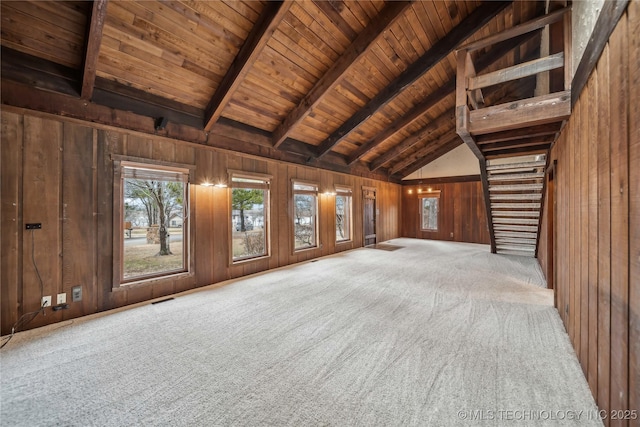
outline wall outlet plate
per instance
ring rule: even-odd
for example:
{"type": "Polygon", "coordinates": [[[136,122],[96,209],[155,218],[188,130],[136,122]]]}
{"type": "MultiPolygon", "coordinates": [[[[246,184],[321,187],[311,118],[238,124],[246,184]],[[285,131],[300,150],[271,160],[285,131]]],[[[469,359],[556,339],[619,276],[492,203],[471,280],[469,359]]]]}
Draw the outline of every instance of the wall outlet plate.
{"type": "Polygon", "coordinates": [[[74,286],[72,289],[72,301],[74,302],[78,302],[82,300],[82,288],[79,284],[78,286],[74,286]]]}
{"type": "Polygon", "coordinates": [[[50,296],[43,296],[41,302],[41,307],[50,307],[52,304],[52,297],[50,296]]]}
{"type": "Polygon", "coordinates": [[[27,223],[25,227],[27,229],[25,230],[41,229],[42,227],[41,223],[27,223]]]}
{"type": "Polygon", "coordinates": [[[57,305],[61,304],[65,304],[66,302],[66,293],[59,293],[61,294],[57,294],[57,305]]]}

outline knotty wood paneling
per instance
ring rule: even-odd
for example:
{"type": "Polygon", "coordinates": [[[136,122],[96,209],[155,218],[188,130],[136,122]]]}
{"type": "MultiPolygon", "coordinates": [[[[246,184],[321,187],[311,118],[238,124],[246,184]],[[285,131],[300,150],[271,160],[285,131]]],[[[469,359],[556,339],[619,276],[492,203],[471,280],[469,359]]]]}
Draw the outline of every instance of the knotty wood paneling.
{"type": "MultiPolygon", "coordinates": [[[[640,2],[632,1],[618,23],[577,101],[570,118],[552,151],[551,158],[557,161],[555,175],[556,222],[552,230],[544,228],[543,233],[553,232],[556,245],[555,283],[558,309],[598,406],[607,413],[606,425],[637,425],[637,420],[613,420],[610,411],[637,410],[639,395],[638,369],[640,356],[638,340],[640,328],[638,285],[639,280],[638,265],[640,257],[638,230],[640,222],[639,184],[638,174],[640,134],[637,122],[638,112],[637,100],[640,84],[638,65],[640,59],[638,36],[634,32],[639,26],[640,2]]],[[[545,264],[553,261],[547,258],[540,261],[545,264]]],[[[540,252],[540,257],[546,257],[548,252],[540,252]]]]}
{"type": "Polygon", "coordinates": [[[2,232],[0,246],[2,253],[2,293],[1,308],[2,334],[7,334],[22,314],[38,310],[40,303],[40,285],[31,261],[31,236],[34,240],[34,256],[43,280],[43,294],[56,298],[57,293],[65,292],[71,308],[55,312],[48,308],[46,316],[38,315],[27,327],[35,327],[152,299],[178,292],[362,246],[362,186],[375,187],[377,191],[378,223],[378,241],[398,237],[401,211],[401,187],[395,184],[255,157],[145,134],[136,133],[76,120],[8,108],[2,110],[2,232]],[[113,277],[114,177],[113,156],[127,156],[196,165],[190,188],[190,236],[193,276],[161,279],[145,284],[112,289],[113,277]],[[230,188],[202,187],[203,182],[227,182],[229,169],[240,170],[271,175],[271,258],[230,265],[230,188]],[[292,178],[318,183],[319,189],[319,244],[317,248],[294,253],[292,249],[292,217],[290,205],[292,178]],[[336,185],[352,187],[353,193],[353,241],[335,245],[335,197],[324,192],[333,192],[336,185]],[[71,287],[83,286],[83,301],[71,303],[71,287]],[[43,228],[32,232],[23,230],[25,222],[41,222],[43,228]]]}
{"type": "Polygon", "coordinates": [[[421,185],[407,185],[402,187],[402,236],[427,239],[489,244],[490,240],[481,181],[456,182],[432,182],[425,180],[421,185]],[[435,191],[440,190],[439,212],[438,223],[439,227],[438,231],[421,231],[419,201],[420,196],[427,195],[428,187],[435,191]],[[422,189],[422,194],[418,193],[418,189],[422,189]]]}

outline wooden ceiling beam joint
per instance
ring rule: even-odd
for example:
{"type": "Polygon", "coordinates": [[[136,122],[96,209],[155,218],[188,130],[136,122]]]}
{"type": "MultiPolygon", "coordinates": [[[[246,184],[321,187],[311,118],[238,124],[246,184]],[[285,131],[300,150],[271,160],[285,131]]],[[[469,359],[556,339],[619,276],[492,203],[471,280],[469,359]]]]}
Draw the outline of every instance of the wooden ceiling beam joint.
{"type": "Polygon", "coordinates": [[[103,30],[106,17],[107,6],[108,0],[94,0],[88,27],[83,68],[81,92],[81,98],[85,100],[90,100],[93,94],[95,83],[100,47],[102,40],[103,30]]]}
{"type": "Polygon", "coordinates": [[[244,78],[248,73],[271,37],[276,28],[284,17],[292,3],[291,1],[271,1],[266,3],[265,7],[257,21],[239,51],[227,72],[223,78],[205,109],[204,128],[208,132],[219,118],[235,92],[240,86],[244,78]]]}

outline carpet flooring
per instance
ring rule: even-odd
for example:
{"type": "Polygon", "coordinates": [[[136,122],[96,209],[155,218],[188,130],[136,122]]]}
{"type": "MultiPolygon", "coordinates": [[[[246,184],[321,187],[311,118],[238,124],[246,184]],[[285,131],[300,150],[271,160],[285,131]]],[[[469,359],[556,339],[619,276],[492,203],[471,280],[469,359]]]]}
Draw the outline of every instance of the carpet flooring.
{"type": "Polygon", "coordinates": [[[593,414],[597,409],[553,302],[535,259],[490,254],[488,246],[409,239],[394,239],[386,243],[402,248],[392,251],[363,248],[237,280],[225,286],[201,289],[159,304],[146,305],[101,316],[93,316],[18,334],[0,353],[0,421],[3,426],[127,426],[131,425],[214,426],[330,426],[603,425],[593,414]]]}

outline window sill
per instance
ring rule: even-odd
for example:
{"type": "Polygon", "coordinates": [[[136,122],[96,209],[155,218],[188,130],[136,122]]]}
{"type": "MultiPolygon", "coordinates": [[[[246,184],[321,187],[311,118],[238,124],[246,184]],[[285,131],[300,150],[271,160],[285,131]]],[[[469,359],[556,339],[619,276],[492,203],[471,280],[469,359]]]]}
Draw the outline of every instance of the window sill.
{"type": "Polygon", "coordinates": [[[294,249],[293,253],[294,255],[302,252],[319,249],[320,247],[317,245],[313,246],[294,249]]]}
{"type": "Polygon", "coordinates": [[[351,239],[347,239],[349,240],[344,240],[336,241],[336,245],[347,244],[351,243],[354,241],[351,239]]]}
{"type": "Polygon", "coordinates": [[[191,272],[179,272],[162,276],[142,279],[130,282],[122,283],[118,286],[112,288],[112,292],[116,292],[121,291],[128,289],[141,287],[153,285],[159,282],[170,280],[180,279],[192,277],[195,277],[195,273],[191,272]]]}
{"type": "Polygon", "coordinates": [[[255,261],[259,261],[271,258],[271,254],[267,254],[269,255],[264,255],[257,257],[246,258],[242,259],[234,260],[231,261],[231,266],[243,264],[255,261]]]}

